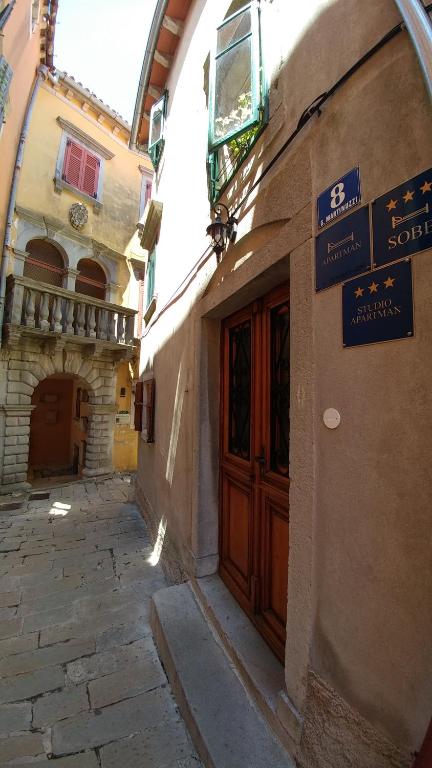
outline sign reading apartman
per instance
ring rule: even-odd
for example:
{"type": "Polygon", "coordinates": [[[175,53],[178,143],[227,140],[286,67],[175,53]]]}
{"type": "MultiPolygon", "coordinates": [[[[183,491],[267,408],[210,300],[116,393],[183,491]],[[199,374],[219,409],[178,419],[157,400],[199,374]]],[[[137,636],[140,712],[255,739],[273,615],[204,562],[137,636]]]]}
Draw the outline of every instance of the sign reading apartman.
{"type": "Polygon", "coordinates": [[[374,263],[379,266],[405,257],[432,247],[432,170],[428,170],[395,188],[386,194],[376,199],[372,206],[374,253],[374,263]]]}
{"type": "Polygon", "coordinates": [[[342,300],[343,308],[343,344],[348,347],[405,338],[413,336],[413,311],[411,261],[407,259],[363,276],[344,284],[342,300]]]}
{"type": "Polygon", "coordinates": [[[371,269],[369,214],[368,207],[366,206],[339,221],[316,237],[316,290],[318,291],[341,282],[346,279],[371,269]]]}

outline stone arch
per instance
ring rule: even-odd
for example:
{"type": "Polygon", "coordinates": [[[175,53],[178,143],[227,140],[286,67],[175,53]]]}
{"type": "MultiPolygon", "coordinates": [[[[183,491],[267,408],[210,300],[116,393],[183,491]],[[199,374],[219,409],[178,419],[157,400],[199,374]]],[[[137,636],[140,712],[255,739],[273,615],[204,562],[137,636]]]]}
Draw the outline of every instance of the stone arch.
{"type": "Polygon", "coordinates": [[[59,287],[63,287],[65,273],[67,266],[67,255],[65,256],[62,249],[56,244],[45,238],[33,238],[26,243],[26,249],[27,257],[24,264],[23,275],[37,281],[59,287]]]}
{"type": "Polygon", "coordinates": [[[112,446],[115,406],[115,371],[113,362],[83,357],[80,351],[52,350],[42,353],[33,348],[24,350],[11,350],[8,363],[6,404],[3,409],[5,439],[1,483],[3,493],[16,488],[29,488],[27,481],[31,414],[33,409],[32,398],[35,389],[39,383],[47,378],[64,375],[78,378],[85,383],[89,393],[88,435],[86,464],[82,474],[90,476],[112,472],[112,446]]]}

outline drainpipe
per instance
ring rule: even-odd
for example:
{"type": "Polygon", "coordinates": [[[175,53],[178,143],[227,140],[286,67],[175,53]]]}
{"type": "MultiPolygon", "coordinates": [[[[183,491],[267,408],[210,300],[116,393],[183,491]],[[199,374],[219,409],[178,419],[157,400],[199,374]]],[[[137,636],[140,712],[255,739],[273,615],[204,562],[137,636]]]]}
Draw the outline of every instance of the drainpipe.
{"type": "Polygon", "coordinates": [[[402,17],[415,49],[429,94],[432,100],[432,23],[421,1],[422,0],[394,0],[402,17]]]}
{"type": "Polygon", "coordinates": [[[25,142],[28,134],[30,121],[33,109],[42,78],[46,73],[46,68],[42,65],[38,69],[26,109],[19,141],[13,174],[6,220],[5,232],[0,269],[0,347],[2,343],[2,333],[4,316],[6,285],[7,271],[9,252],[11,244],[11,236],[17,193],[18,184],[23,158],[25,142]]]}

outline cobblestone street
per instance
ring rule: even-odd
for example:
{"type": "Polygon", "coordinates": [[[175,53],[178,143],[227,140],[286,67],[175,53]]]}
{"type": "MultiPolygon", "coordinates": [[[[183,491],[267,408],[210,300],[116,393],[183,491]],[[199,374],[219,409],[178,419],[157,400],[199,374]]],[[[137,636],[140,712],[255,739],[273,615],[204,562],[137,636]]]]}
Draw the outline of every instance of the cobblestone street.
{"type": "Polygon", "coordinates": [[[152,551],[141,516],[130,497],[129,478],[114,477],[100,482],[81,482],[49,490],[49,498],[39,498],[12,505],[4,500],[0,505],[0,765],[28,766],[33,765],[66,768],[199,768],[200,763],[178,711],[156,651],[149,624],[150,596],[166,583],[160,567],[151,558],[152,551]]]}

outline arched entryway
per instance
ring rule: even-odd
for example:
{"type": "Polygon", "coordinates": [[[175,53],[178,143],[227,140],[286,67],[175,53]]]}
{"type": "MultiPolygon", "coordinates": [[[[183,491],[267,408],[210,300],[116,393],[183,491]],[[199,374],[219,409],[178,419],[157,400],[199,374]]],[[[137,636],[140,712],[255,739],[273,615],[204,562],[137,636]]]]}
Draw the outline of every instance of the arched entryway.
{"type": "Polygon", "coordinates": [[[30,423],[29,462],[29,481],[50,477],[69,476],[80,476],[85,466],[86,458],[88,424],[89,420],[89,394],[88,385],[77,377],[59,373],[45,379],[36,386],[32,396],[32,411],[30,423]]]}

